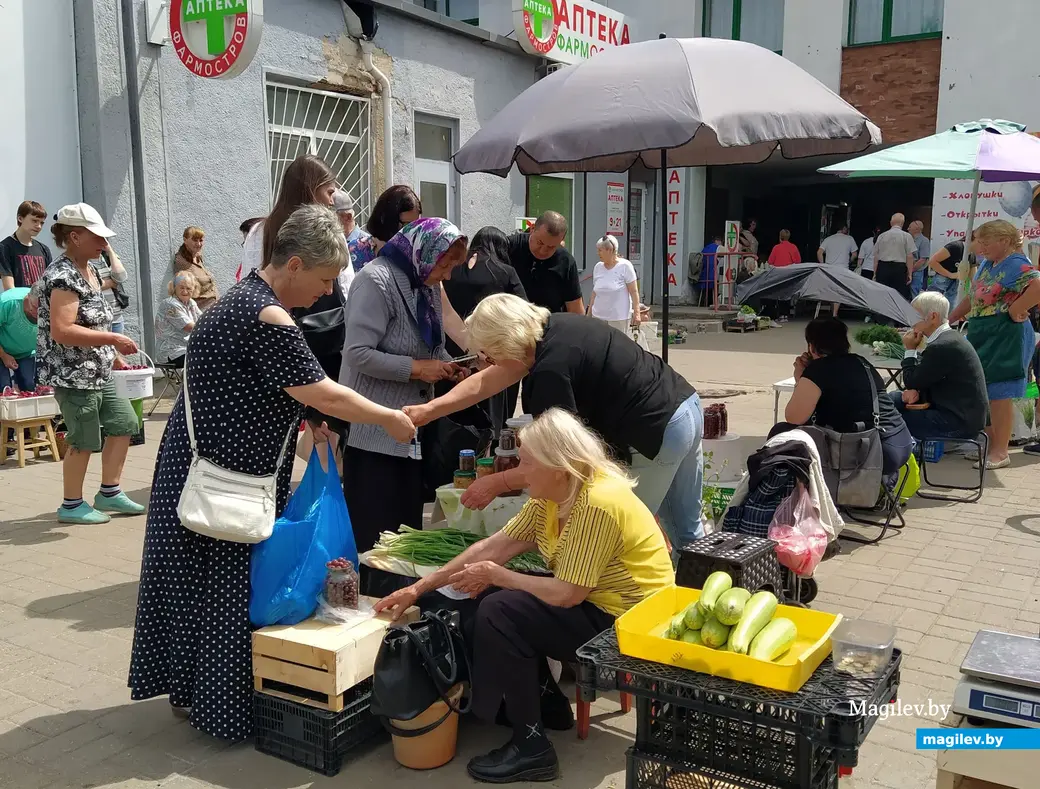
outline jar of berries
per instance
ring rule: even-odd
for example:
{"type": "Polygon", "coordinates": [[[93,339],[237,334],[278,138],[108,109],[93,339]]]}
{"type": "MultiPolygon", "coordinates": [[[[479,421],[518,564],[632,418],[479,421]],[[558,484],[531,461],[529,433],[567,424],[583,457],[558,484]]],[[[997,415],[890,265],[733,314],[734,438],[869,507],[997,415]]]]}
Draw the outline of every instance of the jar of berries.
{"type": "Polygon", "coordinates": [[[334,608],[344,608],[357,609],[359,597],[359,577],[352,562],[343,558],[338,558],[327,563],[327,574],[324,586],[324,598],[328,605],[334,608]]]}

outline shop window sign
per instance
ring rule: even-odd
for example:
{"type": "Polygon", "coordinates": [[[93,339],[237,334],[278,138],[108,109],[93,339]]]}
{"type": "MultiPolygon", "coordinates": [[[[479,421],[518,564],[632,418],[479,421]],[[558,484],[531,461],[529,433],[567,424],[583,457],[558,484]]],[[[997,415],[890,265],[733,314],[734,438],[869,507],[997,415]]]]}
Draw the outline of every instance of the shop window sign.
{"type": "Polygon", "coordinates": [[[170,22],[171,40],[178,58],[195,75],[205,78],[228,78],[238,75],[248,67],[257,51],[262,33],[263,9],[262,0],[172,0],[170,7],[170,22]]]}
{"type": "Polygon", "coordinates": [[[604,50],[631,43],[630,31],[623,15],[598,3],[562,0],[513,0],[514,29],[521,47],[529,53],[561,63],[575,63],[587,59],[604,50]]]}

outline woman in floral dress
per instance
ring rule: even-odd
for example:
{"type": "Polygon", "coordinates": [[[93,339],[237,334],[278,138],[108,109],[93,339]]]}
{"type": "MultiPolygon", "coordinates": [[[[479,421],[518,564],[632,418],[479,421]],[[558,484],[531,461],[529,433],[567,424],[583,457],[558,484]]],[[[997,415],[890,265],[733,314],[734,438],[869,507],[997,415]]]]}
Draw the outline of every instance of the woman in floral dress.
{"type": "Polygon", "coordinates": [[[961,301],[950,316],[951,323],[968,318],[967,338],[976,349],[984,369],[991,410],[991,425],[986,429],[989,437],[988,458],[978,458],[989,470],[1010,466],[1008,450],[1013,424],[1013,399],[1024,397],[1029,363],[1036,343],[1033,329],[1028,319],[1030,309],[1040,303],[1040,274],[1021,250],[1021,232],[1006,220],[994,220],[980,225],[975,236],[977,249],[982,259],[966,299],[961,301]]]}

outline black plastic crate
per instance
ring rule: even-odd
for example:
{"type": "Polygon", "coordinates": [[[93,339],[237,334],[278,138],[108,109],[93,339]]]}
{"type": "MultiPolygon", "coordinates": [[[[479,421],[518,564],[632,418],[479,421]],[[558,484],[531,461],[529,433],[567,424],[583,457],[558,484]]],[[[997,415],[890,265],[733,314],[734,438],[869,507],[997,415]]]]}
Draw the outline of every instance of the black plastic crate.
{"type": "Polygon", "coordinates": [[[658,753],[688,759],[699,766],[721,774],[737,775],[770,786],[799,788],[816,785],[813,778],[824,773],[835,762],[834,749],[815,743],[804,734],[778,728],[774,721],[765,716],[757,720],[719,715],[709,706],[692,707],[643,697],[637,699],[636,748],[647,753],[658,753]]]}
{"type": "Polygon", "coordinates": [[[767,590],[783,599],[784,586],[781,568],[775,553],[776,543],[771,540],[729,532],[719,532],[704,537],[682,548],[676,574],[676,584],[687,588],[700,589],[709,575],[717,571],[724,571],[730,574],[734,585],[752,592],[767,590]]]}
{"type": "Polygon", "coordinates": [[[345,708],[340,712],[332,712],[259,692],[254,692],[254,725],[256,750],[277,757],[327,776],[334,776],[339,772],[347,755],[359,746],[385,732],[380,722],[370,711],[372,680],[368,679],[344,694],[345,708]]]}
{"type": "MultiPolygon", "coordinates": [[[[856,767],[859,749],[877,720],[879,707],[897,699],[901,653],[897,648],[884,675],[878,678],[861,679],[836,671],[829,655],[797,693],[774,690],[676,667],[620,655],[614,629],[608,629],[577,650],[577,681],[583,700],[595,700],[597,690],[619,690],[633,694],[641,705],[643,699],[745,724],[774,732],[773,737],[781,738],[790,733],[806,737],[809,742],[835,750],[835,759],[842,767],[856,767]]],[[[651,735],[661,739],[674,736],[662,730],[651,735]]],[[[642,735],[637,730],[637,743],[642,735]]]]}
{"type": "Polygon", "coordinates": [[[838,789],[839,767],[833,762],[822,764],[819,769],[804,782],[785,774],[763,779],[749,777],[745,771],[734,772],[715,767],[699,759],[695,760],[685,757],[649,753],[635,747],[627,750],[626,789],[838,789]]]}

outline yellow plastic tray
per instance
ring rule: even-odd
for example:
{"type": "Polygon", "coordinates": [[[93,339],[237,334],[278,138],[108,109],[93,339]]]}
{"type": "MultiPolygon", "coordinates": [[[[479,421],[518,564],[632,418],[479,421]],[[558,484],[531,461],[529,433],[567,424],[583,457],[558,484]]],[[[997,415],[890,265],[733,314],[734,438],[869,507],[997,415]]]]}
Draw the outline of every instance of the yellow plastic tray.
{"type": "Polygon", "coordinates": [[[830,637],[842,616],[801,608],[781,605],[774,616],[792,619],[799,633],[791,649],[776,661],[768,662],[729,652],[722,652],[703,646],[665,639],[663,635],[672,617],[700,597],[700,590],[672,586],[659,591],[635,606],[617,620],[615,626],[621,653],[630,656],[778,690],[792,692],[798,691],[830,652],[830,637]]]}

